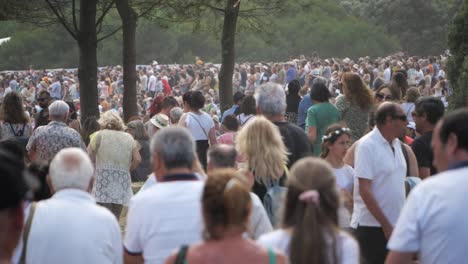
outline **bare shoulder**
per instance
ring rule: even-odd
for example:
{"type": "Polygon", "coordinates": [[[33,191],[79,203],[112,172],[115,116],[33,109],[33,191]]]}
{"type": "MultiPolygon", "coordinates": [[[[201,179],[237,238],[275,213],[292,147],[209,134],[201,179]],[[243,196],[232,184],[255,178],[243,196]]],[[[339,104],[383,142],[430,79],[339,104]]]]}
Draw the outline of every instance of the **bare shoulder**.
{"type": "Polygon", "coordinates": [[[288,259],[284,254],[277,252],[275,252],[276,263],[281,264],[285,264],[289,263],[288,259]]]}

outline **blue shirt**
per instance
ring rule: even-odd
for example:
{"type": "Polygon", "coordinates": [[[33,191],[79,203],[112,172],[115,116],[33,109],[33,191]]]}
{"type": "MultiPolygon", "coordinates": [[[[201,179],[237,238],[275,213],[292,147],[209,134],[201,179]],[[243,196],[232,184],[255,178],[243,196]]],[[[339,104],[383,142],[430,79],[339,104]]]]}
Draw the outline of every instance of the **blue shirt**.
{"type": "Polygon", "coordinates": [[[55,99],[61,99],[61,86],[60,82],[57,81],[52,84],[50,90],[50,96],[55,99]]]}
{"type": "Polygon", "coordinates": [[[224,119],[226,116],[234,114],[235,112],[239,107],[238,105],[233,105],[232,107],[224,112],[222,116],[221,123],[225,120],[224,119]]]}
{"type": "Polygon", "coordinates": [[[297,72],[295,68],[291,67],[287,70],[286,77],[286,83],[288,83],[295,79],[296,77],[297,72]]]}
{"type": "Polygon", "coordinates": [[[311,101],[310,96],[311,95],[307,94],[302,99],[299,104],[298,110],[297,125],[303,129],[305,129],[305,124],[307,115],[307,111],[313,104],[312,99],[311,101]]]}

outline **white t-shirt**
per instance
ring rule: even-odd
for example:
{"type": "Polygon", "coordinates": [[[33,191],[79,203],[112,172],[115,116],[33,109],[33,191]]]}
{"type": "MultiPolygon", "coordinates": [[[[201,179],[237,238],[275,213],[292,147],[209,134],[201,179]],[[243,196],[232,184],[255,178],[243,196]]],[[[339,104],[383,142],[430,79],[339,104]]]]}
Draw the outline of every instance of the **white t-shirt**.
{"type": "Polygon", "coordinates": [[[410,194],[388,244],[388,248],[393,251],[404,252],[419,252],[420,256],[420,263],[428,264],[449,263],[467,263],[468,225],[468,203],[465,202],[466,196],[466,189],[468,185],[468,167],[457,169],[447,171],[425,180],[414,188],[410,194]]]}
{"type": "Polygon", "coordinates": [[[381,134],[376,126],[372,131],[360,139],[355,151],[355,168],[356,176],[354,181],[353,200],[354,201],[353,212],[350,226],[356,229],[358,225],[363,226],[380,227],[380,224],[367,208],[359,192],[359,178],[367,179],[372,181],[371,190],[376,200],[378,205],[391,224],[395,225],[405,201],[405,192],[406,162],[402,150],[402,144],[398,139],[394,139],[391,147],[387,140],[381,134]]]}
{"type": "Polygon", "coordinates": [[[150,91],[155,92],[156,90],[156,86],[157,80],[155,76],[153,75],[152,74],[149,78],[147,88],[148,86],[148,91],[150,91]]]}
{"type": "Polygon", "coordinates": [[[191,112],[183,114],[186,117],[181,117],[181,121],[183,126],[188,128],[194,140],[208,140],[209,131],[214,127],[214,123],[211,117],[205,112],[201,112],[201,114],[197,114],[191,112]]]}
{"type": "Polygon", "coordinates": [[[78,264],[87,263],[123,263],[121,231],[115,216],[108,210],[103,207],[96,205],[95,201],[90,194],[80,190],[72,189],[66,189],[56,192],[52,198],[39,202],[36,207],[28,239],[26,263],[74,263],[78,264]]]}
{"type": "MultiPolygon", "coordinates": [[[[339,231],[336,238],[337,251],[342,255],[339,258],[339,264],[359,264],[360,252],[358,244],[350,235],[343,231],[339,231]]],[[[257,243],[264,247],[268,248],[272,248],[280,251],[289,256],[289,247],[291,236],[291,234],[283,229],[280,229],[261,236],[257,241],[257,243]]],[[[331,245],[331,240],[329,242],[331,245]]]]}
{"type": "Polygon", "coordinates": [[[127,220],[126,233],[124,241],[125,250],[130,254],[142,254],[144,259],[145,263],[156,264],[164,263],[171,253],[183,245],[188,245],[196,243],[202,240],[203,224],[201,213],[201,197],[204,185],[203,181],[178,181],[160,182],[133,197],[130,202],[127,220]]]}
{"type": "Polygon", "coordinates": [[[354,180],[355,176],[355,172],[353,168],[352,167],[348,165],[344,165],[344,166],[338,169],[333,169],[335,174],[336,182],[340,189],[348,191],[350,193],[352,193],[353,189],[354,180]]]}
{"type": "Polygon", "coordinates": [[[414,120],[412,114],[412,113],[415,108],[415,104],[411,102],[404,102],[406,103],[402,103],[401,106],[403,109],[407,117],[409,123],[410,122],[414,122],[414,120]]]}

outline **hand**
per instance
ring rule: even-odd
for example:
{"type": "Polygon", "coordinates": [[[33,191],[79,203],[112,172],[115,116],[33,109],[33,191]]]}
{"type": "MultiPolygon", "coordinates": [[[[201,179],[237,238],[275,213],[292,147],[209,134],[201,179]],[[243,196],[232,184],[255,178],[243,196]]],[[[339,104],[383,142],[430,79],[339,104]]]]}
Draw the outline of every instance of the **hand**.
{"type": "Polygon", "coordinates": [[[389,240],[392,234],[393,230],[392,224],[388,223],[384,225],[383,224],[382,228],[385,236],[387,240],[389,240]]]}

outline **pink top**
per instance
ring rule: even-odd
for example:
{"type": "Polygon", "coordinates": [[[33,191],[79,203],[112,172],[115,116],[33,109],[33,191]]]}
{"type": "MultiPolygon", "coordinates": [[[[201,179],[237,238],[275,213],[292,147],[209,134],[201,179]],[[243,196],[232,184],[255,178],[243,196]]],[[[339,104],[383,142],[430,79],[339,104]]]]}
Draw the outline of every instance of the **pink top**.
{"type": "Polygon", "coordinates": [[[237,133],[230,131],[232,132],[228,132],[222,135],[217,138],[217,143],[220,144],[234,145],[235,134],[237,133]]]}

